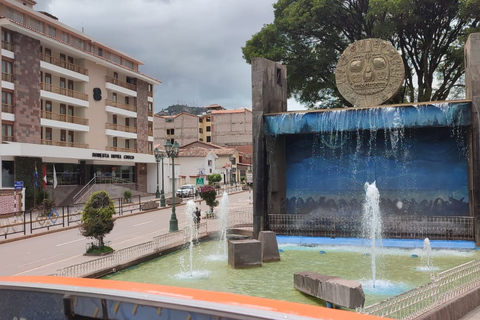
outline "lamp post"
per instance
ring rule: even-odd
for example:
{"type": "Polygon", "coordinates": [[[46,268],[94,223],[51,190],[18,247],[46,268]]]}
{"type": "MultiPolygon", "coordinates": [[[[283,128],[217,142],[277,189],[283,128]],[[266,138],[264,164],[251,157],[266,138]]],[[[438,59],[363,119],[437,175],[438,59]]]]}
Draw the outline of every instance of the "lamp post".
{"type": "Polygon", "coordinates": [[[174,158],[178,157],[179,150],[180,146],[176,141],[172,144],[169,140],[164,145],[167,155],[172,161],[172,212],[170,222],[170,227],[169,232],[178,231],[178,222],[175,211],[175,186],[174,163],[174,158]]]}
{"type": "Polygon", "coordinates": [[[235,158],[233,155],[229,157],[230,163],[230,186],[234,185],[233,184],[233,163],[235,159],[235,158]]]}
{"type": "Polygon", "coordinates": [[[155,158],[157,163],[157,183],[156,198],[160,198],[160,204],[161,208],[166,206],[165,202],[164,189],[164,159],[166,156],[164,153],[157,148],[155,148],[154,151],[155,158]],[[159,190],[158,166],[161,160],[162,164],[162,188],[160,193],[159,190]]]}

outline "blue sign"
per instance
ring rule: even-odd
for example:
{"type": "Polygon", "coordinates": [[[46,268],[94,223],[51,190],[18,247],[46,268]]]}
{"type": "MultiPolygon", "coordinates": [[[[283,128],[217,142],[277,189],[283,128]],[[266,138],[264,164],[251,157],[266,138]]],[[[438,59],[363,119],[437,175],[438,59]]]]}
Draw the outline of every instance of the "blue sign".
{"type": "Polygon", "coordinates": [[[23,188],[23,181],[14,181],[14,189],[17,190],[22,190],[23,188]]]}

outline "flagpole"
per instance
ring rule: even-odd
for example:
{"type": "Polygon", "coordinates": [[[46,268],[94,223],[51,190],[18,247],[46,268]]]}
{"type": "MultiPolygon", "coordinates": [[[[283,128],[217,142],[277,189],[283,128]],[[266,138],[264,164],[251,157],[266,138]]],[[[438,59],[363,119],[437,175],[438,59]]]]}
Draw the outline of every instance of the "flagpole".
{"type": "Polygon", "coordinates": [[[53,184],[52,195],[53,201],[55,204],[55,192],[56,182],[56,178],[55,165],[53,162],[53,184]]]}

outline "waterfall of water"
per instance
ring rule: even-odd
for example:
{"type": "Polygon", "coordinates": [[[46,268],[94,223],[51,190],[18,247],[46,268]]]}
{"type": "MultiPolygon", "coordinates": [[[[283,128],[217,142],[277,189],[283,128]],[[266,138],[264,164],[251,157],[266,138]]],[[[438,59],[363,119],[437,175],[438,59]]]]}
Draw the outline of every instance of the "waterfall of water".
{"type": "Polygon", "coordinates": [[[379,198],[380,200],[379,192],[376,186],[376,181],[371,184],[365,183],[366,197],[364,208],[363,223],[364,237],[370,240],[371,252],[371,259],[372,277],[373,287],[375,287],[376,273],[376,255],[377,253],[376,246],[381,243],[382,231],[382,222],[381,215],[379,207],[379,198]]]}
{"type": "Polygon", "coordinates": [[[217,212],[220,223],[220,231],[221,229],[220,236],[221,242],[222,248],[219,249],[220,253],[227,257],[228,253],[228,243],[227,234],[229,215],[229,200],[228,193],[224,192],[218,206],[217,212]]]}
{"type": "Polygon", "coordinates": [[[431,248],[430,241],[428,238],[425,238],[423,244],[423,250],[425,254],[426,258],[426,267],[430,269],[431,268],[430,261],[431,248]]]}
{"type": "MultiPolygon", "coordinates": [[[[196,216],[195,214],[196,208],[195,204],[193,200],[189,200],[186,205],[185,214],[186,228],[189,232],[189,239],[187,239],[189,242],[189,263],[190,263],[189,267],[190,275],[193,275],[193,242],[195,238],[195,236],[197,232],[196,223],[196,216]]],[[[197,238],[198,238],[198,234],[197,234],[197,238]]]]}

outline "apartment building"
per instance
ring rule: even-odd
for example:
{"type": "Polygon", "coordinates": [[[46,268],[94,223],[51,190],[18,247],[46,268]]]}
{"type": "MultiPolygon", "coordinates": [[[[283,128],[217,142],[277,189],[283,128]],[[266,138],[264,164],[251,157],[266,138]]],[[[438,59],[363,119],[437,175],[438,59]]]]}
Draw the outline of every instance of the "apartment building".
{"type": "Polygon", "coordinates": [[[36,11],[34,7],[37,2],[30,0],[0,0],[0,24],[2,39],[2,110],[1,114],[2,134],[0,148],[0,162],[2,169],[0,187],[13,187],[20,159],[34,158],[41,181],[43,165],[47,168],[48,184],[52,182],[54,165],[58,185],[82,185],[94,177],[116,177],[145,186],[149,185],[149,180],[155,181],[155,160],[153,156],[153,122],[154,86],[159,85],[160,81],[140,72],[139,67],[142,62],[94,40],[85,34],[69,27],[50,14],[36,11]]]}
{"type": "Polygon", "coordinates": [[[209,119],[210,130],[208,132],[211,137],[209,140],[207,135],[203,141],[210,142],[217,145],[230,147],[248,145],[252,145],[252,110],[246,108],[227,110],[213,110],[204,117],[209,119]]]}
{"type": "Polygon", "coordinates": [[[154,115],[154,141],[162,146],[167,140],[172,143],[175,141],[183,146],[198,140],[199,134],[199,117],[189,113],[181,113],[171,116],[164,116],[154,115]]]}

